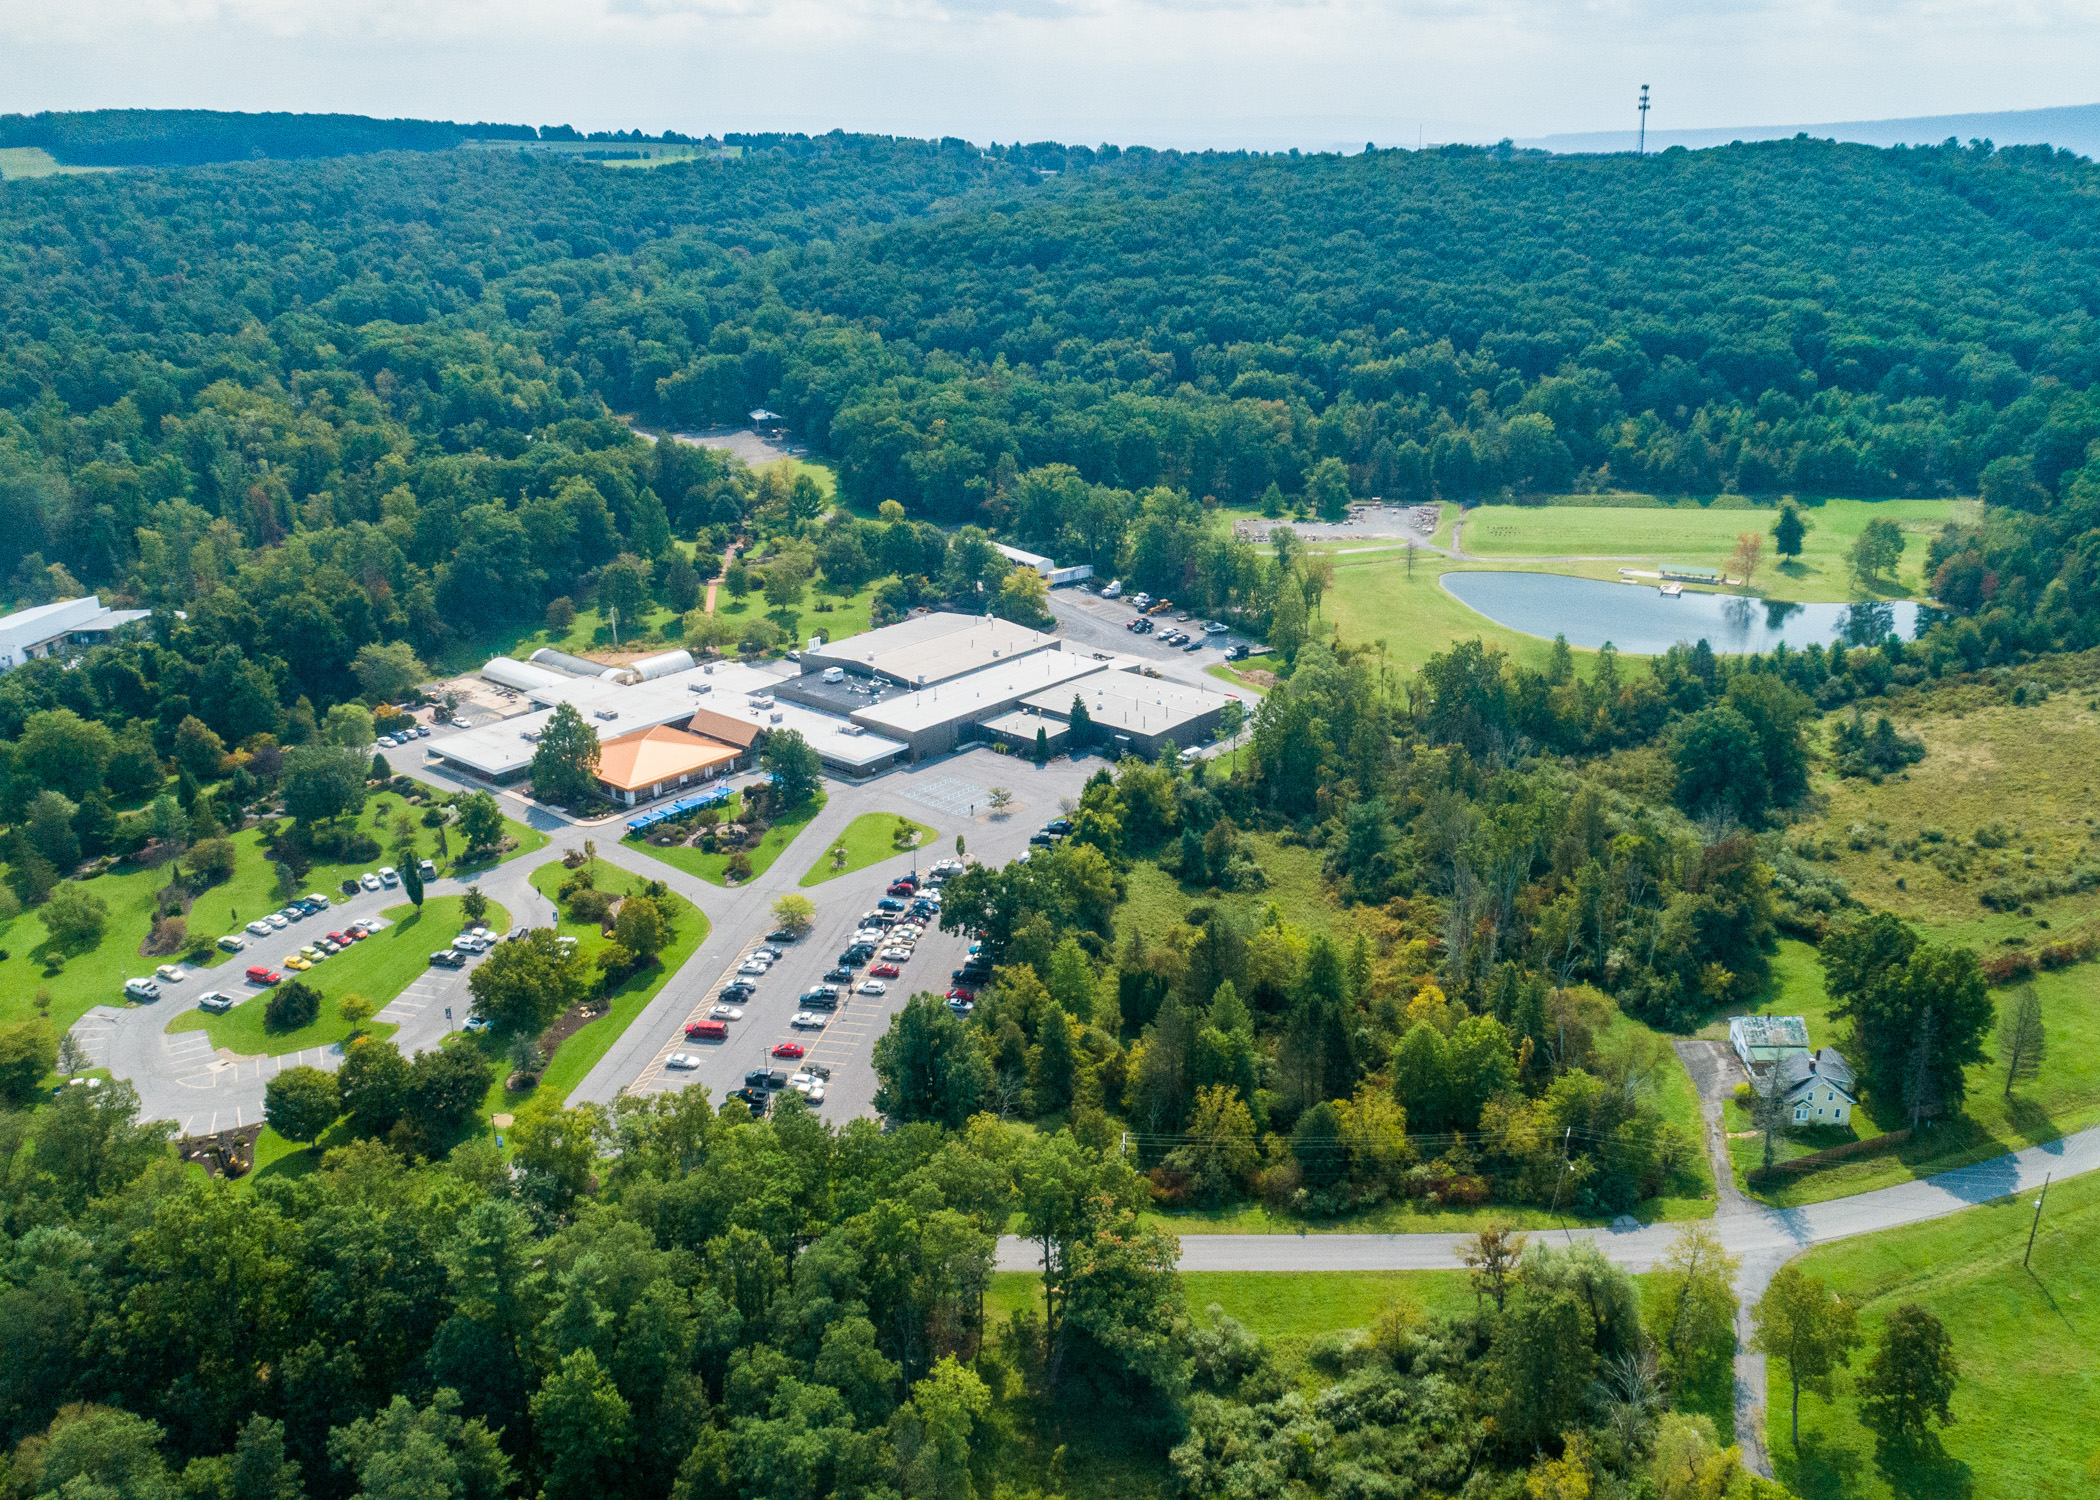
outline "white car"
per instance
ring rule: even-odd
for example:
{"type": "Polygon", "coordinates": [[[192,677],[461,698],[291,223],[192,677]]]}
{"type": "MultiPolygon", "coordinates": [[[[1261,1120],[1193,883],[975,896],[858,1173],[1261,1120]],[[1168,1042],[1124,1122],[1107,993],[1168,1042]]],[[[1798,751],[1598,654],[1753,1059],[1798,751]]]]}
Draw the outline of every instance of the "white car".
{"type": "Polygon", "coordinates": [[[427,725],[417,725],[414,732],[417,738],[428,738],[432,732],[427,725]]]}
{"type": "Polygon", "coordinates": [[[910,947],[892,946],[879,951],[878,958],[883,961],[894,963],[901,963],[908,962],[913,955],[913,951],[910,947]]]}
{"type": "Polygon", "coordinates": [[[742,1009],[735,1006],[718,1004],[712,1008],[710,1015],[712,1019],[724,1021],[740,1021],[743,1017],[744,1013],[742,1009]]]}
{"type": "Polygon", "coordinates": [[[230,934],[217,939],[217,947],[229,953],[237,953],[243,951],[246,945],[246,939],[238,935],[230,934]]]}
{"type": "Polygon", "coordinates": [[[383,867],[377,872],[382,885],[390,888],[398,883],[399,875],[393,866],[383,867]]]}
{"type": "Polygon", "coordinates": [[[364,890],[375,891],[382,889],[382,882],[377,874],[368,872],[361,878],[360,884],[364,890]]]}
{"type": "Polygon", "coordinates": [[[821,1104],[825,1097],[825,1091],[822,1083],[807,1073],[799,1073],[790,1078],[789,1087],[804,1095],[811,1104],[821,1104]]]}
{"type": "Polygon", "coordinates": [[[751,958],[746,960],[738,966],[737,973],[743,975],[757,977],[768,973],[770,965],[767,961],[756,958],[751,958]]]}
{"type": "Polygon", "coordinates": [[[280,913],[272,913],[266,916],[263,920],[271,930],[275,931],[288,929],[290,922],[280,913]]]}
{"type": "Polygon", "coordinates": [[[821,1014],[809,1011],[799,1011],[792,1016],[790,1024],[793,1028],[810,1030],[823,1029],[828,1023],[828,1018],[821,1014]]]}
{"type": "Polygon", "coordinates": [[[158,967],[156,971],[156,977],[162,981],[172,983],[180,983],[188,977],[185,971],[177,965],[171,964],[165,964],[158,967]]]}
{"type": "Polygon", "coordinates": [[[855,986],[855,992],[864,995],[878,996],[885,995],[887,991],[887,986],[885,982],[877,979],[867,979],[855,986]]]}
{"type": "Polygon", "coordinates": [[[397,748],[398,741],[391,735],[379,737],[375,743],[379,749],[397,748]]]}
{"type": "Polygon", "coordinates": [[[253,936],[266,937],[271,936],[274,930],[266,920],[258,919],[246,924],[246,931],[253,936]]]}
{"type": "Polygon", "coordinates": [[[1202,632],[1207,635],[1214,635],[1226,633],[1230,627],[1224,622],[1214,620],[1204,623],[1202,632]]]}
{"type": "Polygon", "coordinates": [[[699,1067],[701,1060],[698,1055],[685,1052],[674,1052],[665,1059],[665,1066],[672,1069],[689,1070],[699,1067]]]}
{"type": "Polygon", "coordinates": [[[236,1003],[234,997],[221,992],[212,991],[202,994],[197,1001],[197,1008],[215,1014],[222,1014],[231,1010],[236,1003]]]}
{"type": "Polygon", "coordinates": [[[135,978],[125,981],[124,992],[127,998],[138,1001],[148,1001],[157,1000],[161,993],[159,986],[154,980],[146,978],[135,978]]]}

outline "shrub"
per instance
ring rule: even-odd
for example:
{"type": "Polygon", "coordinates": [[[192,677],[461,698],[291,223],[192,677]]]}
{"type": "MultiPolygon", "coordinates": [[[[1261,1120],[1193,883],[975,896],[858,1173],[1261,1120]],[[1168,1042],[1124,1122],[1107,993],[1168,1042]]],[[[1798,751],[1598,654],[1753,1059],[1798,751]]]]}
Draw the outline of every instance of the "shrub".
{"type": "Polygon", "coordinates": [[[603,923],[611,911],[616,898],[610,894],[586,887],[575,891],[568,897],[567,912],[570,920],[579,923],[603,923]]]}
{"type": "Polygon", "coordinates": [[[319,1016],[321,996],[315,988],[298,980],[290,980],[279,985],[266,1000],[264,1013],[265,1029],[272,1032],[294,1031],[312,1024],[319,1016]]]}
{"type": "Polygon", "coordinates": [[[101,939],[108,916],[107,904],[77,884],[68,882],[62,884],[55,890],[41,913],[46,929],[57,943],[69,951],[82,951],[94,947],[101,939]]]}

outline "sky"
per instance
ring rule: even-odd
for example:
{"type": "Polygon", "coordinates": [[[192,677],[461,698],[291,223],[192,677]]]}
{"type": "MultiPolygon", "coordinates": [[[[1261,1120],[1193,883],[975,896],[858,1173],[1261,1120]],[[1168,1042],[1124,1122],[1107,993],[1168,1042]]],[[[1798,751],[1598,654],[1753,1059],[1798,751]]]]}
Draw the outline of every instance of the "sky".
{"type": "Polygon", "coordinates": [[[1640,84],[1653,85],[1652,129],[1850,120],[2085,103],[2100,95],[2091,64],[2100,51],[2099,0],[1072,0],[0,0],[0,108],[11,112],[120,106],[316,111],[659,131],[830,130],[1181,147],[1325,149],[1631,128],[1640,84]]]}

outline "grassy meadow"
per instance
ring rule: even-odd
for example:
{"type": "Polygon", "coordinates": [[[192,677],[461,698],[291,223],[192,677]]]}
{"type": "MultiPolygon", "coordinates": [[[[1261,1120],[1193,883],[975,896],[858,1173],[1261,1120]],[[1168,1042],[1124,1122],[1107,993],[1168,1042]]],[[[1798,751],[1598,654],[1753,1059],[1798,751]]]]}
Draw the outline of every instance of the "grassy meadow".
{"type": "Polygon", "coordinates": [[[930,849],[937,835],[936,830],[896,813],[868,813],[857,816],[833,842],[831,848],[844,846],[847,856],[843,865],[835,865],[828,847],[797,884],[807,888],[890,859],[910,860],[914,851],[930,849]],[[913,849],[899,849],[893,839],[900,821],[917,833],[917,842],[913,849]]]}

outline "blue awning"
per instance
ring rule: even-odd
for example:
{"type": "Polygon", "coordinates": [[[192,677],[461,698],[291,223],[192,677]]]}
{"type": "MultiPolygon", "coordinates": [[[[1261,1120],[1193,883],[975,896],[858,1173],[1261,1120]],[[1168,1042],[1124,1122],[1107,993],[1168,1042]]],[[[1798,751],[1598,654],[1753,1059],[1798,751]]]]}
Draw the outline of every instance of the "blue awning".
{"type": "Polygon", "coordinates": [[[628,821],[626,827],[631,832],[641,832],[660,823],[700,809],[725,803],[735,794],[734,789],[725,785],[713,788],[705,792],[677,799],[628,821]]]}

